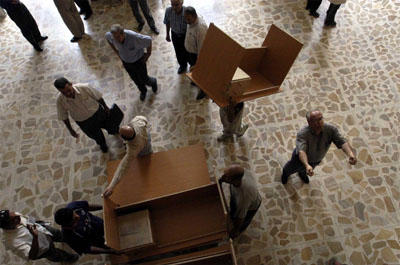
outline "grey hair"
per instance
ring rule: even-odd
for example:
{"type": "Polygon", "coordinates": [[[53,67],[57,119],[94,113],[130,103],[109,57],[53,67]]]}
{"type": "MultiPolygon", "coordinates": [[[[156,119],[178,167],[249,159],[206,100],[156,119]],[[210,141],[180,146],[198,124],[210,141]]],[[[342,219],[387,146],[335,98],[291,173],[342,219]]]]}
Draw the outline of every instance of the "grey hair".
{"type": "Polygon", "coordinates": [[[119,24],[115,24],[111,26],[111,33],[122,33],[124,30],[124,28],[119,24]]]}

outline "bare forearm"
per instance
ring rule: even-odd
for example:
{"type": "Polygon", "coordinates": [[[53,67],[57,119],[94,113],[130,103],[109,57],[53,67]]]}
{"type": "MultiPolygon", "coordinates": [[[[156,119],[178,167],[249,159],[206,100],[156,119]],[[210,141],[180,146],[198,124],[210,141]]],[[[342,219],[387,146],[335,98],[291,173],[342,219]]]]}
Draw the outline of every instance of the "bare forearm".
{"type": "Polygon", "coordinates": [[[110,46],[114,51],[118,57],[120,57],[118,51],[115,47],[114,45],[107,41],[110,46]]]}
{"type": "Polygon", "coordinates": [[[37,236],[33,236],[33,238],[31,248],[29,254],[29,259],[33,260],[37,258],[39,251],[38,237],[37,236]]]}
{"type": "Polygon", "coordinates": [[[308,159],[307,154],[303,151],[299,151],[299,158],[303,165],[305,166],[309,165],[308,163],[308,159]]]}
{"type": "Polygon", "coordinates": [[[72,129],[73,131],[73,129],[70,123],[69,119],[65,119],[67,120],[63,120],[64,124],[66,125],[67,129],[71,131],[72,129]]]}
{"type": "Polygon", "coordinates": [[[348,144],[347,142],[343,144],[341,148],[342,148],[343,151],[350,157],[354,157],[354,154],[349,143],[348,144]]]}
{"type": "Polygon", "coordinates": [[[170,36],[170,24],[166,24],[166,32],[167,36],[170,36]]]}

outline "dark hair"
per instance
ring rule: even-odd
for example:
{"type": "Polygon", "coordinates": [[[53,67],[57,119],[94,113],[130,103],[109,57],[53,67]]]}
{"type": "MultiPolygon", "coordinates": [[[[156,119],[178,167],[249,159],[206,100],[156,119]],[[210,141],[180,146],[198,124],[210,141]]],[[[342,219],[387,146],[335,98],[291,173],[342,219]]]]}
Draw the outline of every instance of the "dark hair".
{"type": "Polygon", "coordinates": [[[58,210],[57,210],[54,217],[56,223],[62,226],[67,226],[71,224],[73,219],[73,210],[68,208],[62,208],[58,210]]]}
{"type": "Polygon", "coordinates": [[[185,6],[184,13],[185,14],[190,15],[196,18],[197,18],[197,14],[195,8],[191,6],[187,6],[186,8],[185,6]]]}
{"type": "Polygon", "coordinates": [[[66,85],[71,83],[65,78],[63,77],[60,78],[56,79],[54,83],[54,85],[57,89],[61,89],[65,88],[66,85]]]}
{"type": "Polygon", "coordinates": [[[3,228],[7,226],[9,222],[10,217],[9,210],[1,210],[0,213],[0,228],[3,228]]]}

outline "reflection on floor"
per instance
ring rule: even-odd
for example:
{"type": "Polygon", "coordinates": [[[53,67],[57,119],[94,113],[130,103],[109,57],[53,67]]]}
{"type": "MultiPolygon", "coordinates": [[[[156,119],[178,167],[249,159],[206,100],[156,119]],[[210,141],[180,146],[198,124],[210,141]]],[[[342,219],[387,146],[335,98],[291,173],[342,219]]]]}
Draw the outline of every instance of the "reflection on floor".
{"type": "MultiPolygon", "coordinates": [[[[257,180],[263,199],[263,205],[248,230],[235,241],[239,264],[322,264],[334,255],[349,264],[400,264],[400,107],[400,2],[391,0],[352,0],[338,10],[337,28],[325,29],[322,24],[329,4],[326,0],[320,8],[321,18],[311,18],[304,9],[305,1],[275,0],[185,1],[185,5],[193,5],[208,23],[213,22],[245,47],[258,47],[264,38],[270,24],[274,23],[303,42],[304,47],[283,85],[284,93],[246,103],[245,120],[251,127],[240,140],[220,144],[216,139],[222,129],[216,105],[210,100],[196,101],[197,88],[192,86],[187,78],[176,74],[177,66],[172,44],[165,41],[165,28],[162,22],[164,11],[170,1],[148,0],[161,35],[154,35],[146,25],[143,32],[153,36],[153,52],[149,62],[149,73],[158,78],[160,91],[156,96],[149,93],[145,103],[140,101],[137,89],[106,42],[104,35],[113,23],[120,23],[133,30],[137,25],[127,1],[99,0],[91,2],[95,13],[85,24],[87,35],[78,44],[68,42],[72,36],[62,21],[52,0],[25,0],[43,33],[50,37],[43,45],[44,51],[38,54],[23,37],[9,17],[1,21],[0,58],[0,133],[0,205],[51,221],[55,209],[73,200],[88,200],[95,203],[101,203],[101,193],[105,186],[105,162],[123,156],[123,144],[115,137],[106,135],[110,148],[109,154],[103,154],[97,146],[81,132],[78,141],[71,137],[62,122],[57,121],[55,102],[57,92],[53,86],[54,78],[64,75],[73,82],[88,82],[103,92],[107,103],[117,103],[126,112],[126,120],[140,114],[149,118],[155,152],[201,142],[205,145],[210,173],[213,165],[220,169],[234,162],[242,163],[257,180]],[[305,124],[305,112],[313,108],[321,108],[327,121],[338,125],[357,151],[358,165],[349,166],[343,153],[333,147],[309,184],[305,185],[294,175],[284,187],[280,182],[281,166],[290,156],[298,129],[305,124]]],[[[26,264],[13,254],[0,246],[1,264],[26,264]]],[[[78,264],[104,264],[108,256],[85,255],[78,264]]],[[[33,264],[46,263],[42,260],[33,264]]]]}

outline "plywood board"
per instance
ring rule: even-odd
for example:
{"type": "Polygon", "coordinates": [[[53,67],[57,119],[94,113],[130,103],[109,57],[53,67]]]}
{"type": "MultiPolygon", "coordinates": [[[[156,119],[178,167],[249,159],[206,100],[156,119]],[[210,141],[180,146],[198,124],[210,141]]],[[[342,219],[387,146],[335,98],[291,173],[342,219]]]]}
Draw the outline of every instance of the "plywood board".
{"type": "Polygon", "coordinates": [[[116,257],[115,261],[122,262],[127,259],[136,260],[193,246],[200,243],[209,242],[217,238],[222,238],[228,236],[226,220],[223,210],[220,196],[216,184],[211,184],[203,187],[164,197],[159,198],[120,208],[117,212],[130,211],[146,208],[151,209],[152,227],[158,243],[153,247],[149,247],[145,249],[140,249],[129,251],[126,257],[116,257]]]}
{"type": "Polygon", "coordinates": [[[281,85],[298,55],[303,45],[303,44],[273,24],[272,24],[270,29],[266,37],[262,46],[267,48],[261,63],[259,72],[263,74],[265,78],[269,80],[273,84],[277,86],[281,85]]]}
{"type": "Polygon", "coordinates": [[[115,203],[110,199],[103,199],[103,210],[104,230],[104,234],[106,242],[104,243],[108,246],[114,249],[120,250],[119,234],[119,230],[117,220],[117,215],[114,209],[117,207],[117,204],[115,203]]]}
{"type": "Polygon", "coordinates": [[[267,47],[260,47],[258,48],[246,48],[245,51],[244,55],[241,60],[239,67],[248,73],[251,72],[256,72],[260,70],[261,61],[267,49],[267,47]]]}
{"type": "MultiPolygon", "coordinates": [[[[198,144],[171,150],[155,153],[147,156],[133,159],[131,165],[126,174],[121,180],[110,197],[118,205],[125,205],[163,196],[204,185],[211,183],[209,178],[203,144],[198,144]]],[[[107,179],[110,182],[120,161],[107,162],[107,179]]]]}
{"type": "Polygon", "coordinates": [[[120,242],[120,246],[121,250],[127,249],[136,248],[147,246],[154,243],[153,235],[151,227],[150,219],[149,210],[143,210],[123,215],[117,217],[119,230],[120,242]]]}
{"type": "Polygon", "coordinates": [[[196,63],[196,66],[191,74],[188,75],[208,96],[217,102],[225,102],[227,105],[228,99],[227,90],[231,82],[233,76],[238,66],[245,51],[245,49],[212,23],[211,23],[208,30],[196,63]]]}

